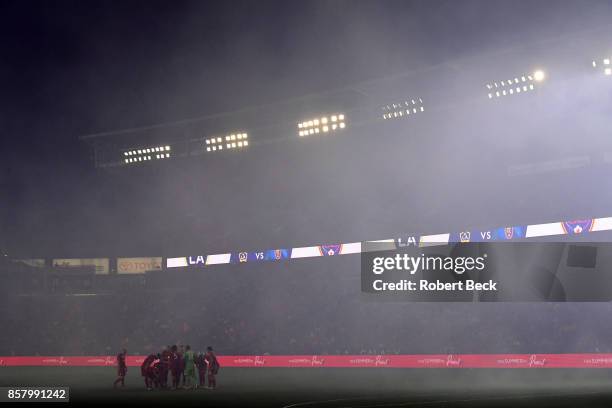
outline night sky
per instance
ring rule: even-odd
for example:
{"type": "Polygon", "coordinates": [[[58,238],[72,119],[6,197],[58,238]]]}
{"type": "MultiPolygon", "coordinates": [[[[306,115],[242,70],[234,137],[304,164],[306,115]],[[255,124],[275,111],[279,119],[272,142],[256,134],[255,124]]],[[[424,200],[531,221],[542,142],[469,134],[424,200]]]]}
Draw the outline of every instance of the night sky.
{"type": "MultiPolygon", "coordinates": [[[[470,54],[512,46],[537,39],[554,37],[567,32],[609,23],[612,2],[596,1],[430,1],[103,1],[0,1],[0,76],[1,86],[0,132],[2,140],[0,245],[9,250],[26,247],[29,236],[42,234],[47,239],[53,237],[49,226],[74,224],[96,212],[97,194],[109,194],[95,189],[98,174],[93,167],[90,147],[77,139],[82,135],[189,118],[247,107],[404,72],[470,54]]],[[[60,229],[55,238],[64,239],[60,229]]]]}

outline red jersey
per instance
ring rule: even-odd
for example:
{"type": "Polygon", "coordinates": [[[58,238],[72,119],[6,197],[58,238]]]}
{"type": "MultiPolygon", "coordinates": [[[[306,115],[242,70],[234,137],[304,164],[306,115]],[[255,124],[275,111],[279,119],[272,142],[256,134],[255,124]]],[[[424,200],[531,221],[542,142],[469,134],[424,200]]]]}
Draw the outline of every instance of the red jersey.
{"type": "Polygon", "coordinates": [[[220,367],[220,365],[213,351],[208,351],[205,356],[205,360],[207,365],[208,365],[208,370],[213,374],[217,374],[218,371],[220,367]]]}
{"type": "Polygon", "coordinates": [[[171,352],[170,357],[170,369],[174,372],[178,372],[180,368],[179,365],[179,358],[178,353],[174,352],[171,352]]]}
{"type": "Polygon", "coordinates": [[[125,353],[119,353],[116,358],[117,361],[118,373],[119,376],[125,376],[127,371],[126,358],[126,357],[125,353]]]}
{"type": "Polygon", "coordinates": [[[126,355],[123,353],[119,353],[116,358],[118,367],[121,368],[126,368],[126,355]]]}
{"type": "Polygon", "coordinates": [[[160,368],[161,360],[157,358],[155,358],[150,364],[148,368],[148,371],[149,375],[155,375],[158,371],[160,368]]]}
{"type": "Polygon", "coordinates": [[[146,377],[149,371],[149,369],[152,363],[156,358],[155,354],[151,354],[144,360],[141,366],[141,375],[146,377]]]}
{"type": "Polygon", "coordinates": [[[169,365],[172,357],[172,352],[168,350],[164,350],[161,354],[161,357],[164,364],[169,365]]]}

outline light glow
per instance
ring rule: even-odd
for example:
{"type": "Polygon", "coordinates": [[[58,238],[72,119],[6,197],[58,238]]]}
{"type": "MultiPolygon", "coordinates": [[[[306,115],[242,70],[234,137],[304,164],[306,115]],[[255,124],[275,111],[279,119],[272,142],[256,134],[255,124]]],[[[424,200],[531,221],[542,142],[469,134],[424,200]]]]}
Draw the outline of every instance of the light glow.
{"type": "Polygon", "coordinates": [[[205,139],[205,144],[209,146],[206,148],[206,152],[211,152],[222,151],[225,146],[226,151],[227,150],[240,148],[248,146],[247,137],[248,139],[248,134],[244,132],[240,133],[231,133],[226,135],[222,137],[217,137],[217,136],[205,139]],[[238,143],[234,142],[239,139],[238,143]]]}
{"type": "Polygon", "coordinates": [[[298,123],[298,136],[302,137],[315,134],[328,133],[333,130],[342,129],[346,128],[345,118],[345,114],[332,114],[330,115],[322,116],[318,118],[309,119],[298,123]],[[332,126],[327,124],[332,121],[332,126]]]}

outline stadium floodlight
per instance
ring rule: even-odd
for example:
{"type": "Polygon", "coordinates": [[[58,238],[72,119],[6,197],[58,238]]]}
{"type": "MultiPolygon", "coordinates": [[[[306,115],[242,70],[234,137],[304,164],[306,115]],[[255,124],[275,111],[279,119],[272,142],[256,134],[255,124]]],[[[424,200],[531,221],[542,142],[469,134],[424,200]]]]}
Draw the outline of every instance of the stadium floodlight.
{"type": "Polygon", "coordinates": [[[541,82],[542,81],[545,79],[545,73],[541,70],[536,70],[533,75],[535,81],[541,82]]]}
{"type": "Polygon", "coordinates": [[[414,115],[421,112],[424,112],[424,107],[423,100],[420,98],[416,99],[412,99],[401,102],[389,104],[382,107],[383,113],[383,119],[397,119],[406,118],[414,115]]]}
{"type": "Polygon", "coordinates": [[[171,146],[165,145],[167,146],[159,146],[143,148],[136,148],[128,150],[123,152],[124,160],[124,164],[133,164],[138,162],[147,161],[170,158],[171,150],[171,146]]]}
{"type": "Polygon", "coordinates": [[[206,152],[214,152],[226,150],[236,149],[240,149],[249,146],[248,135],[247,133],[244,132],[240,133],[235,133],[229,134],[222,138],[220,137],[212,137],[205,140],[206,148],[206,152]]]}
{"type": "Polygon", "coordinates": [[[344,114],[333,114],[303,121],[298,123],[298,135],[301,137],[323,133],[323,134],[346,128],[346,120],[344,114]]]}
{"type": "Polygon", "coordinates": [[[490,99],[519,94],[535,90],[538,83],[539,83],[545,80],[546,76],[545,72],[541,70],[537,70],[531,74],[527,74],[486,84],[488,98],[490,99]]]}
{"type": "Polygon", "coordinates": [[[597,61],[593,60],[592,63],[593,67],[597,69],[602,69],[604,75],[607,76],[612,76],[612,64],[611,62],[612,58],[608,57],[606,57],[599,61],[597,61]]]}

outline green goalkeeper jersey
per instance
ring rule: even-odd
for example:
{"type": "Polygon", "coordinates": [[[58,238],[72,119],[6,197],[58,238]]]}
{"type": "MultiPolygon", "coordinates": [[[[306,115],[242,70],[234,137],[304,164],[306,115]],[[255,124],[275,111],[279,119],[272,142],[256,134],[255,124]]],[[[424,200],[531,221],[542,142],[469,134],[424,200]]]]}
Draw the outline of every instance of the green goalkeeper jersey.
{"type": "Polygon", "coordinates": [[[194,369],[195,361],[195,356],[193,350],[189,350],[184,353],[185,370],[192,370],[194,369]]]}

